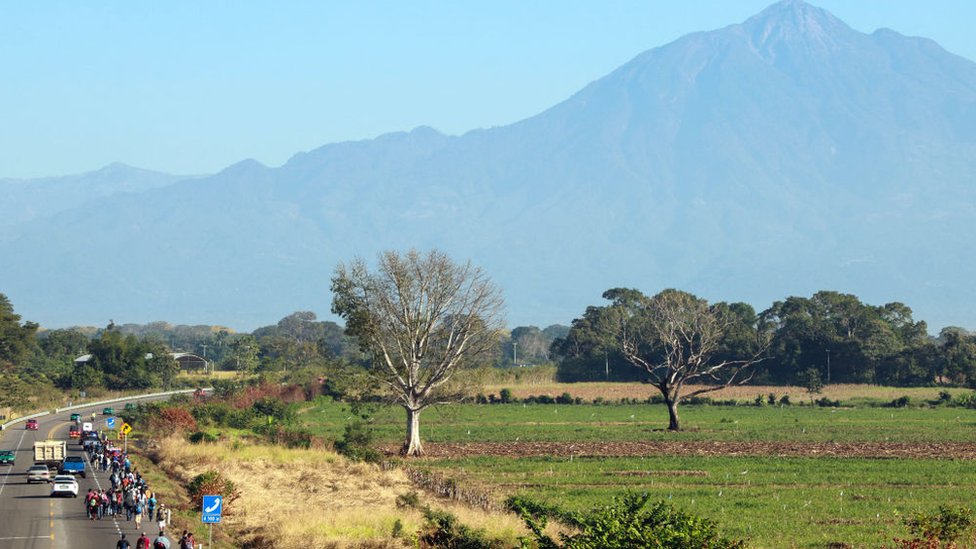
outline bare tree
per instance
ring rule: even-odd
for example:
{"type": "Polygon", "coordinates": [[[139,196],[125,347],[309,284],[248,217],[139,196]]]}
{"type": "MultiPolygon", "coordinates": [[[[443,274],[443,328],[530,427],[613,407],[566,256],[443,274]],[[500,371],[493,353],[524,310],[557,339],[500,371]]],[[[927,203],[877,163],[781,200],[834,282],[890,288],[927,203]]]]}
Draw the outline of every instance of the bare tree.
{"type": "Polygon", "coordinates": [[[611,318],[618,327],[617,339],[625,359],[633,365],[648,371],[653,385],[659,390],[669,410],[669,430],[680,431],[678,407],[682,400],[748,381],[752,378],[751,366],[760,361],[768,346],[762,332],[755,329],[756,317],[744,319],[725,304],[708,305],[707,301],[686,292],[668,289],[650,298],[634,290],[611,290],[603,296],[614,301],[611,318]],[[687,385],[703,385],[687,392],[687,385]],[[742,337],[743,330],[750,335],[742,337]]]}
{"type": "Polygon", "coordinates": [[[390,389],[407,414],[407,434],[401,453],[406,456],[423,455],[419,429],[420,414],[426,407],[444,402],[448,396],[441,390],[455,372],[496,347],[502,323],[503,301],[499,290],[480,268],[472,267],[470,263],[456,264],[446,255],[436,250],[425,254],[412,250],[402,256],[393,250],[380,255],[377,270],[371,273],[362,259],[356,259],[348,266],[341,264],[336,268],[332,283],[333,300],[332,311],[346,320],[346,333],[357,337],[363,350],[372,356],[372,373],[390,389]]]}

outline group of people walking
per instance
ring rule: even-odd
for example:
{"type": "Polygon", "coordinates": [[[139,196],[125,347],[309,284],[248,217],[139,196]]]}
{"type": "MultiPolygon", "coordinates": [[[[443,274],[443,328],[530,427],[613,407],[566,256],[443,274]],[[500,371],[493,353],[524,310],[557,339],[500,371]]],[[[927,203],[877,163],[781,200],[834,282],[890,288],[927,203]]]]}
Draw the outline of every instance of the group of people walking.
{"type": "Polygon", "coordinates": [[[184,531],[175,548],[165,534],[170,518],[170,511],[163,503],[159,502],[154,491],[149,486],[147,482],[134,467],[129,456],[110,441],[103,437],[85,448],[93,468],[109,473],[109,479],[111,484],[109,488],[96,490],[90,489],[84,499],[86,514],[90,520],[100,520],[107,517],[120,518],[124,513],[126,522],[134,522],[135,530],[142,532],[134,547],[123,533],[116,544],[116,549],[195,549],[195,541],[192,533],[184,531]],[[154,525],[158,528],[158,536],[152,539],[143,530],[143,519],[154,525]]]}

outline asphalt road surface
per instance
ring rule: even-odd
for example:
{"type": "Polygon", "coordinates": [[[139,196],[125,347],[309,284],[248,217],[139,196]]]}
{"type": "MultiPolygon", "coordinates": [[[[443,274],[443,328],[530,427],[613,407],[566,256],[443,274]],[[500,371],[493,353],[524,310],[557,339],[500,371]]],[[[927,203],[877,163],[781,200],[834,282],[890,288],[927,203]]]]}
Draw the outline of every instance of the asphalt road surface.
{"type": "MultiPolygon", "coordinates": [[[[93,521],[87,519],[82,501],[89,489],[110,488],[109,473],[96,471],[86,463],[87,478],[78,477],[79,498],[50,497],[51,486],[46,483],[26,484],[26,471],[33,463],[33,444],[35,440],[54,439],[67,441],[67,454],[87,457],[77,439],[70,439],[68,435],[70,413],[81,413],[83,421],[90,420],[91,412],[97,412],[95,428],[105,430],[105,416],[101,415],[102,406],[89,409],[78,409],[38,418],[39,429],[35,431],[26,429],[22,422],[1,433],[0,450],[15,450],[16,462],[12,466],[0,465],[0,549],[114,549],[122,532],[133,545],[141,533],[136,531],[134,522],[126,522],[124,516],[93,521]]],[[[152,539],[158,533],[147,519],[141,523],[152,539]]]]}

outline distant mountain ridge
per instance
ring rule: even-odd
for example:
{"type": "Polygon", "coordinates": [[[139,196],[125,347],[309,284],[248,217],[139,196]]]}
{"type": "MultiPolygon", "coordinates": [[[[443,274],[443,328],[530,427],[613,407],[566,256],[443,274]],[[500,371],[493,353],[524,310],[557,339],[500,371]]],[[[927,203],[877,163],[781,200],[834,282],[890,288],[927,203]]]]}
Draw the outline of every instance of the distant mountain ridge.
{"type": "Polygon", "coordinates": [[[713,300],[747,301],[762,309],[776,299],[830,289],[854,293],[869,303],[904,302],[932,324],[976,327],[972,283],[976,267],[967,236],[976,224],[976,63],[948,53],[932,41],[883,30],[864,35],[823,10],[797,0],[786,0],[737,25],[689,35],[642,54],[548,110],[512,125],[447,136],[425,127],[363,141],[332,144],[297,155],[277,169],[246,160],[209,177],[161,180],[133,192],[101,194],[85,205],[0,226],[0,257],[17,259],[0,266],[0,286],[24,317],[55,325],[163,319],[181,323],[219,323],[243,329],[269,323],[296,310],[329,311],[328,279],[336,263],[391,248],[436,247],[484,267],[506,292],[510,325],[567,323],[610,286],[631,286],[650,292],[677,286],[713,300]]]}

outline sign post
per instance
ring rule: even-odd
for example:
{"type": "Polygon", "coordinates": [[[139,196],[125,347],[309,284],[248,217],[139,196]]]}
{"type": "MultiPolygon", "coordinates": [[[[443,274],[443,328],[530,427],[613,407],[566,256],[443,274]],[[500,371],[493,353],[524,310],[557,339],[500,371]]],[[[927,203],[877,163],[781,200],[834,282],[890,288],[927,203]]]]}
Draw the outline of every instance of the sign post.
{"type": "Polygon", "coordinates": [[[220,523],[222,514],[222,497],[219,495],[204,495],[202,499],[202,522],[208,525],[208,549],[212,547],[212,527],[214,523],[220,523]]]}
{"type": "Polygon", "coordinates": [[[127,440],[129,432],[131,432],[132,428],[127,422],[123,422],[119,429],[119,434],[123,440],[123,452],[127,452],[127,440]]]}

